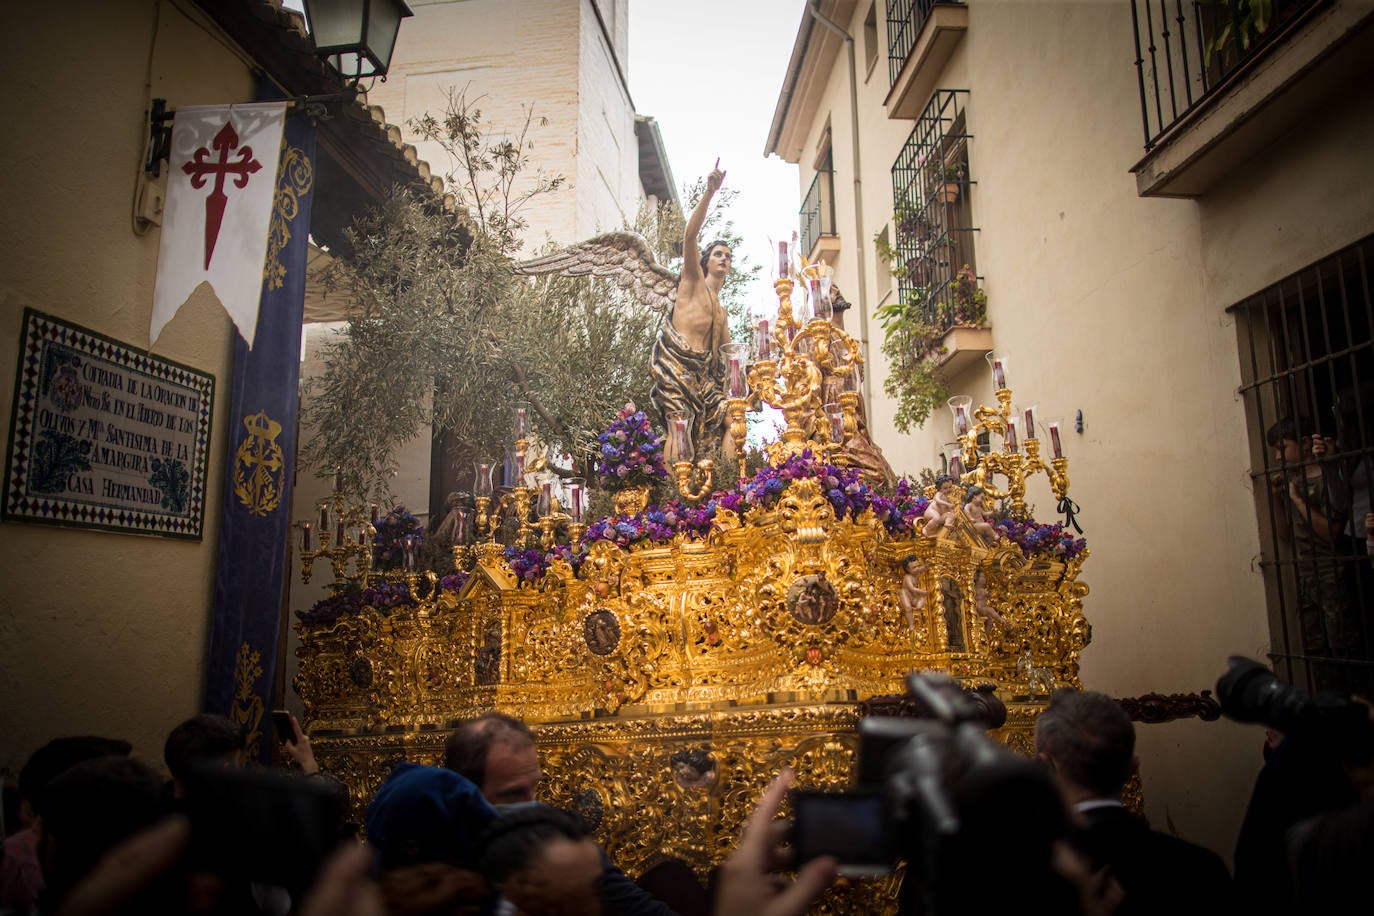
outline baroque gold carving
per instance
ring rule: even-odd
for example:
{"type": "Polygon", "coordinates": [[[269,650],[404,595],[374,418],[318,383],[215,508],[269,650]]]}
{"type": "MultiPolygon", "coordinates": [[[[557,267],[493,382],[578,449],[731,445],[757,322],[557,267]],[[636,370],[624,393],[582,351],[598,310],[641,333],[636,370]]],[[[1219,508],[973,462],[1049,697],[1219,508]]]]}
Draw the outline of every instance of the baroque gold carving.
{"type": "MultiPolygon", "coordinates": [[[[967,684],[994,683],[1009,715],[996,735],[1014,749],[1028,753],[1045,691],[1032,692],[1023,656],[1061,685],[1078,685],[1078,660],[1092,633],[1081,607],[1088,588],[1078,580],[1087,551],[1067,563],[1026,557],[1012,544],[986,544],[956,506],[953,524],[937,537],[891,535],[871,513],[839,519],[815,479],[792,480],[775,507],[736,514],[721,508],[708,538],[620,547],[602,540],[591,545],[578,573],[558,562],[540,583],[520,585],[497,552],[482,553],[462,593],[432,593],[415,608],[368,609],[327,626],[298,625],[300,673],[295,682],[319,758],[350,787],[357,816],[392,763],[402,758],[436,763],[452,722],[493,708],[521,717],[534,726],[547,779],[542,798],[587,812],[603,845],[626,871],[635,875],[667,856],[682,858],[703,873],[730,853],[749,812],[779,768],[795,766],[802,786],[840,787],[854,771],[859,698],[902,693],[911,670],[942,670],[967,684]],[[899,605],[904,559],[914,554],[923,566],[919,581],[930,597],[908,623],[899,605]],[[711,760],[711,775],[675,773],[673,759],[711,760]]],[[[817,904],[816,912],[891,912],[897,877],[832,891],[817,904]]]]}

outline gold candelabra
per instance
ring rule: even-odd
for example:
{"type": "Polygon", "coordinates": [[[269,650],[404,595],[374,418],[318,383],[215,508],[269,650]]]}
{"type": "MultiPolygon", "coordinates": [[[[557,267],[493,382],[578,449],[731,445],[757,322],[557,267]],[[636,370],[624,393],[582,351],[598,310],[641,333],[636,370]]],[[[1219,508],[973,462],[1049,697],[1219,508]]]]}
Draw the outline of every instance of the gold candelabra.
{"type": "Polygon", "coordinates": [[[537,523],[541,533],[540,538],[540,546],[547,551],[553,547],[556,541],[556,532],[561,525],[571,524],[571,516],[566,513],[556,496],[551,496],[548,511],[540,516],[537,523]]]}
{"type": "Polygon", "coordinates": [[[829,383],[844,390],[838,393],[838,404],[843,414],[842,429],[846,438],[857,433],[859,401],[856,383],[864,362],[859,343],[824,317],[816,317],[802,324],[795,321],[791,298],[793,283],[788,277],[774,281],[780,304],[776,326],[768,337],[771,343],[769,357],[755,360],[748,373],[749,384],[762,402],[783,412],[786,426],[779,440],[767,446],[769,460],[776,464],[809,448],[819,448],[830,456],[838,456],[843,446],[831,433],[830,419],[825,414],[821,394],[829,383]],[[772,346],[782,355],[771,359],[772,346]]]}
{"type": "Polygon", "coordinates": [[[727,409],[728,431],[735,448],[736,454],[739,458],[739,465],[738,474],[741,481],[747,478],[747,469],[744,457],[744,444],[747,434],[746,412],[748,405],[747,397],[732,397],[727,399],[727,409]]]}
{"type": "MultiPolygon", "coordinates": [[[[963,423],[964,431],[960,433],[962,405],[956,406],[951,398],[951,408],[955,413],[956,433],[964,466],[970,469],[957,474],[961,483],[976,483],[991,499],[1010,499],[1012,511],[1018,517],[1026,516],[1025,497],[1027,479],[1044,472],[1056,498],[1062,501],[1067,495],[1070,484],[1067,459],[1058,453],[1046,465],[1040,456],[1041,441],[1035,430],[1031,412],[1027,411],[1024,438],[1018,442],[1013,418],[1012,389],[1000,386],[995,393],[998,402],[995,407],[980,406],[973,411],[973,424],[963,423]],[[984,433],[995,433],[1003,438],[1003,450],[980,454],[977,438],[984,433]],[[1006,489],[999,489],[992,483],[995,476],[1006,478],[1006,489]]],[[[1058,426],[1051,430],[1057,452],[1058,426]]]]}
{"type": "Polygon", "coordinates": [[[330,562],[335,580],[329,587],[336,593],[341,593],[350,581],[365,583],[373,568],[373,551],[372,540],[375,533],[376,509],[370,519],[361,506],[351,506],[340,509],[344,504],[341,475],[336,474],[335,487],[331,499],[335,508],[333,537],[330,531],[330,503],[323,504],[320,509],[320,528],[315,534],[318,546],[312,549],[312,531],[309,523],[303,524],[300,555],[302,580],[306,585],[312,580],[314,560],[322,557],[330,562]],[[347,572],[351,560],[354,568],[352,575],[347,572]],[[351,532],[356,532],[356,537],[350,537],[351,532]]]}
{"type": "Polygon", "coordinates": [[[673,463],[674,478],[680,495],[686,500],[694,502],[702,499],[712,491],[714,467],[714,462],[709,459],[702,459],[694,464],[690,461],[680,460],[673,463]],[[693,486],[693,479],[698,480],[698,486],[693,486]]]}

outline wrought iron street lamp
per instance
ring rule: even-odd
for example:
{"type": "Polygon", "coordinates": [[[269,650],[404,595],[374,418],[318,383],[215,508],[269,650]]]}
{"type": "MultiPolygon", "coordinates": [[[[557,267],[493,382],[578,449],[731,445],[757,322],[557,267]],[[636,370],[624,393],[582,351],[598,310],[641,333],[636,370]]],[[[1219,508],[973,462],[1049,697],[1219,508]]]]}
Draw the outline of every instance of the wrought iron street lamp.
{"type": "Polygon", "coordinates": [[[363,78],[384,77],[388,70],[402,19],[414,15],[403,0],[304,0],[305,11],[317,53],[344,78],[355,83],[363,78]]]}

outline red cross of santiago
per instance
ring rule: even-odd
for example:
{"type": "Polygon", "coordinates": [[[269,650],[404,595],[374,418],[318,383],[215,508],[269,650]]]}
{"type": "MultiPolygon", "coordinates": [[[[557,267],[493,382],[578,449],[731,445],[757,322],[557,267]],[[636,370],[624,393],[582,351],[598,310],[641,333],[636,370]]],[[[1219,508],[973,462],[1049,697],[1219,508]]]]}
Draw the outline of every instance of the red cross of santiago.
{"type": "Polygon", "coordinates": [[[199,189],[205,187],[208,174],[214,174],[214,187],[206,199],[205,250],[204,268],[208,269],[220,229],[228,199],[224,191],[226,177],[233,174],[235,188],[246,188],[251,175],[263,167],[253,156],[252,147],[245,145],[239,150],[237,160],[230,162],[230,156],[239,143],[239,138],[230,121],[227,121],[211,141],[211,146],[218,151],[218,162],[207,161],[211,151],[202,146],[194,152],[194,158],[182,166],[183,171],[191,177],[192,188],[199,189]]]}

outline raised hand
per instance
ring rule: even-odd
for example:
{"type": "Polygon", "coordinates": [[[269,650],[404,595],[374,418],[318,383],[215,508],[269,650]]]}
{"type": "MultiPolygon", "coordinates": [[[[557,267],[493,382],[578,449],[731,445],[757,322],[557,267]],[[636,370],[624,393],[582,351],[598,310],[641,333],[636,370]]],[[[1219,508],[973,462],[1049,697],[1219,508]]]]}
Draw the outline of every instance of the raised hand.
{"type": "Polygon", "coordinates": [[[739,846],[721,867],[719,888],[714,916],[799,916],[834,878],[837,862],[831,857],[825,856],[812,860],[800,869],[794,882],[778,882],[772,873],[779,863],[778,844],[781,838],[773,820],[792,781],[792,770],[786,769],[770,784],[744,830],[739,846]]]}
{"type": "Polygon", "coordinates": [[[723,181],[726,173],[719,168],[719,158],[717,158],[712,170],[708,175],[706,181],[708,194],[714,194],[723,185],[723,181]]]}

